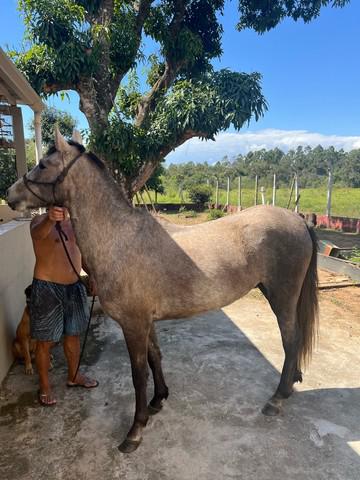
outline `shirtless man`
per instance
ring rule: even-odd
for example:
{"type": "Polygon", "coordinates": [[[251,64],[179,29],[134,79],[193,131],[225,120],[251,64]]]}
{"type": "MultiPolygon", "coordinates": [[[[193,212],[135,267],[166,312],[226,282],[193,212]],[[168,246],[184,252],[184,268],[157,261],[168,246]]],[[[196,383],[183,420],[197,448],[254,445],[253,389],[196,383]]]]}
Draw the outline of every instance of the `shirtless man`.
{"type": "Polygon", "coordinates": [[[39,376],[40,387],[38,397],[40,404],[47,406],[55,405],[56,401],[49,382],[50,352],[51,347],[64,335],[64,351],[68,366],[67,387],[80,386],[86,388],[93,388],[97,386],[98,382],[85,376],[78,372],[74,379],[79,360],[80,352],[80,333],[85,330],[87,325],[88,309],[86,292],[84,287],[79,281],[67,257],[55,226],[57,221],[62,222],[61,226],[67,237],[66,245],[70,256],[77,272],[81,272],[81,255],[76,243],[74,234],[67,210],[61,207],[51,207],[47,213],[36,217],[32,220],[30,228],[36,260],[30,306],[31,337],[37,340],[35,358],[39,376]]]}

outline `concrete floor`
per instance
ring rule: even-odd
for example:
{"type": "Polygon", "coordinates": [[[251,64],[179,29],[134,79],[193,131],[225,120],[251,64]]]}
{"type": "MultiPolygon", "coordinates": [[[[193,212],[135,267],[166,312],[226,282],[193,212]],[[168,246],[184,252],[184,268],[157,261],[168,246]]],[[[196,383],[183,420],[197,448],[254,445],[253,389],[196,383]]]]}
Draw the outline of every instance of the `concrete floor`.
{"type": "Polygon", "coordinates": [[[283,414],[274,418],[265,417],[259,411],[277,386],[283,355],[276,322],[265,300],[255,291],[248,296],[223,310],[184,321],[163,322],[158,324],[159,339],[162,347],[164,370],[170,390],[170,396],[162,412],[150,419],[141,447],[132,455],[123,455],[116,449],[131,424],[134,405],[134,398],[128,357],[120,329],[111,319],[95,317],[84,361],[85,370],[99,379],[100,385],[96,390],[65,389],[66,370],[61,346],[54,348],[55,366],[52,372],[58,403],[54,408],[41,408],[36,401],[37,376],[26,377],[20,365],[14,366],[0,392],[0,479],[5,480],[96,480],[218,480],[225,479],[270,480],[282,478],[293,480],[358,480],[360,476],[360,341],[360,321],[359,308],[346,310],[334,300],[334,294],[327,292],[322,296],[320,343],[302,383],[287,403],[283,414]]]}

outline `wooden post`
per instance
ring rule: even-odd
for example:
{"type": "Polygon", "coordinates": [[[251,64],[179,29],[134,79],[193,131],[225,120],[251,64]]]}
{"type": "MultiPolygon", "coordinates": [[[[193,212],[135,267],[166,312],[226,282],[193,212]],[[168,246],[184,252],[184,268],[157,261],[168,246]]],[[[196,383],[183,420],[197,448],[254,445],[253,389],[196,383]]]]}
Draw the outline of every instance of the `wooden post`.
{"type": "Polygon", "coordinates": [[[265,205],[265,188],[262,186],[260,189],[262,201],[262,205],[265,205]]]}
{"type": "Polygon", "coordinates": [[[293,190],[294,189],[295,175],[292,180],[290,192],[288,203],[286,208],[289,209],[289,208],[291,201],[293,190]]]}
{"type": "Polygon", "coordinates": [[[144,187],[150,202],[154,212],[157,213],[155,206],[152,200],[148,189],[146,184],[145,183],[144,187]]]}
{"type": "Polygon", "coordinates": [[[299,194],[298,180],[298,176],[296,173],[294,178],[295,188],[295,208],[294,210],[297,214],[299,211],[299,199],[300,195],[299,194]]]}
{"type": "Polygon", "coordinates": [[[272,205],[275,206],[276,204],[276,174],[274,174],[273,177],[273,184],[272,201],[272,205]]]}
{"type": "Polygon", "coordinates": [[[257,205],[258,203],[258,175],[256,175],[255,178],[255,196],[254,205],[257,205]]]}
{"type": "Polygon", "coordinates": [[[241,211],[242,209],[242,187],[241,176],[239,176],[238,179],[238,211],[241,211]]]}
{"type": "Polygon", "coordinates": [[[217,178],[216,180],[216,184],[215,201],[215,208],[218,209],[219,205],[219,183],[217,178]]]}
{"type": "Polygon", "coordinates": [[[20,108],[15,106],[10,106],[10,112],[12,116],[13,128],[14,141],[15,145],[16,159],[16,169],[18,178],[20,178],[27,173],[24,134],[23,125],[22,112],[20,108]]]}
{"type": "Polygon", "coordinates": [[[149,211],[149,210],[145,201],[144,200],[143,196],[140,190],[139,192],[138,192],[142,202],[147,211],[149,211]]]}
{"type": "Polygon", "coordinates": [[[35,147],[36,159],[36,163],[37,165],[42,157],[42,141],[41,120],[41,112],[37,111],[34,114],[34,120],[35,140],[35,147]]]}
{"type": "Polygon", "coordinates": [[[331,168],[329,171],[328,182],[327,201],[327,209],[326,213],[328,222],[328,226],[330,226],[331,216],[331,206],[332,194],[333,180],[333,176],[331,168]]]}
{"type": "Polygon", "coordinates": [[[230,177],[227,177],[227,190],[226,207],[230,206],[229,205],[230,197],[230,177]]]}

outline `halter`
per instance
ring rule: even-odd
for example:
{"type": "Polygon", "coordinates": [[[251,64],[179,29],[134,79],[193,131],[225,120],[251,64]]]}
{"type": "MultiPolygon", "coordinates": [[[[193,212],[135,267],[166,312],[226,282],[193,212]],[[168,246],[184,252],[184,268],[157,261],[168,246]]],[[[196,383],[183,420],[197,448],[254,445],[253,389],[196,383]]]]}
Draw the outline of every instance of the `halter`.
{"type": "Polygon", "coordinates": [[[24,174],[23,181],[25,186],[33,195],[44,203],[46,204],[49,202],[32,190],[29,184],[39,185],[52,186],[52,192],[54,200],[54,205],[58,205],[57,204],[55,193],[56,186],[64,181],[70,169],[75,163],[85,152],[79,152],[70,162],[66,167],[64,167],[60,174],[56,177],[54,181],[50,182],[44,182],[32,180],[27,178],[27,174],[24,174]]]}

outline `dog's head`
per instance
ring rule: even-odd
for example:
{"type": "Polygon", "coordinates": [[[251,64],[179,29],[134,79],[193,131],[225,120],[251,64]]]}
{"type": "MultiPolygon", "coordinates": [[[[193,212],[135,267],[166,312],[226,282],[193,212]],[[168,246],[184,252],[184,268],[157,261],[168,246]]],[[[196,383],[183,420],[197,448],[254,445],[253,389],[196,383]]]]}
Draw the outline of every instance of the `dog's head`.
{"type": "Polygon", "coordinates": [[[29,304],[31,296],[32,287],[31,283],[28,287],[27,286],[24,292],[26,297],[26,301],[27,305],[29,304]]]}

